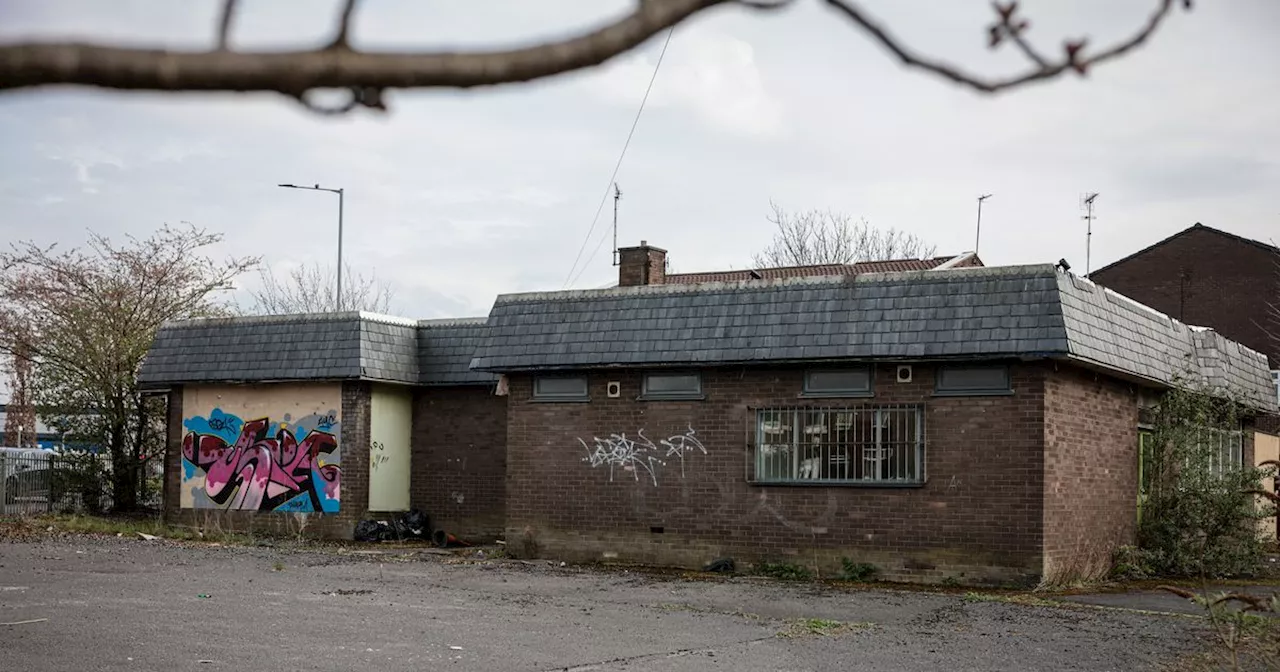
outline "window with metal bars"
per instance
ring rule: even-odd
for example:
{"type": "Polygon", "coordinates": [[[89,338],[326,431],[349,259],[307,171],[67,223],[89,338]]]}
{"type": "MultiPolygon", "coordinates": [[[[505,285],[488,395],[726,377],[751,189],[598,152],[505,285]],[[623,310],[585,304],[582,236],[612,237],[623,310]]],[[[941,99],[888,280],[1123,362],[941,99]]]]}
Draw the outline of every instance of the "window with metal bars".
{"type": "Polygon", "coordinates": [[[754,462],[754,481],[760,483],[906,485],[923,483],[925,478],[924,407],[919,405],[880,405],[832,408],[806,407],[760,409],[755,412],[754,462]]]}
{"type": "Polygon", "coordinates": [[[1244,465],[1243,454],[1243,432],[1238,430],[1226,430],[1206,427],[1201,429],[1199,440],[1200,446],[1208,460],[1209,473],[1219,476],[1242,469],[1244,465]]]}

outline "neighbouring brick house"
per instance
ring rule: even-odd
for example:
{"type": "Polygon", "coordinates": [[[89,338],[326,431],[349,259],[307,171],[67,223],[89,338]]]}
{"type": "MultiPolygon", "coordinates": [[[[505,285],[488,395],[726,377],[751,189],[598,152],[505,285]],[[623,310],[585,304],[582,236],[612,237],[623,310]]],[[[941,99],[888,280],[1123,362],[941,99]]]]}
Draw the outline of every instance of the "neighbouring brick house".
{"type": "Polygon", "coordinates": [[[1272,369],[1280,372],[1280,304],[1280,248],[1196,223],[1191,227],[1091,273],[1090,279],[1187,323],[1206,326],[1267,355],[1272,369]]]}
{"type": "MultiPolygon", "coordinates": [[[[1275,411],[1264,356],[1208,330],[1198,330],[1052,266],[964,268],[876,274],[849,274],[686,284],[661,274],[663,250],[646,246],[622,250],[619,288],[507,295],[497,298],[471,368],[502,374],[507,396],[507,548],[513,553],[585,560],[619,559],[694,567],[726,555],[740,562],[789,561],[838,572],[843,558],[876,564],[888,578],[1028,581],[1097,575],[1108,567],[1113,550],[1133,540],[1137,502],[1139,410],[1189,366],[1189,374],[1245,391],[1260,408],[1275,411]]],[[[1251,459],[1251,431],[1239,433],[1227,456],[1240,464],[1251,459]]]]}
{"type": "Polygon", "coordinates": [[[370,514],[419,508],[430,513],[433,526],[480,541],[501,535],[504,523],[505,398],[493,396],[495,375],[467,370],[483,319],[412,321],[355,312],[345,313],[195,320],[166,325],[159,332],[139,377],[143,386],[169,394],[164,516],[172,522],[298,531],[299,526],[320,535],[350,539],[356,522],[370,514]],[[299,512],[308,516],[261,515],[299,512]]]}

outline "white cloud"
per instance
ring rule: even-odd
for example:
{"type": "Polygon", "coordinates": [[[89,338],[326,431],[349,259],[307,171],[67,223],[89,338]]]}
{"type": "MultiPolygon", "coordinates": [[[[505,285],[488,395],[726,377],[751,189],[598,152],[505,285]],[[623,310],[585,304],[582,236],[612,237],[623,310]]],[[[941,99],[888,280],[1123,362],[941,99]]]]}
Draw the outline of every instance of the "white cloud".
{"type": "MultiPolygon", "coordinates": [[[[647,106],[690,111],[718,130],[750,136],[773,135],[783,131],[782,108],[769,94],[756,61],[753,46],[742,39],[696,26],[684,29],[677,28],[657,76],[647,106]]],[[[638,106],[657,65],[660,44],[654,39],[654,44],[643,53],[623,57],[615,64],[605,67],[591,78],[592,90],[608,100],[638,106]]]]}

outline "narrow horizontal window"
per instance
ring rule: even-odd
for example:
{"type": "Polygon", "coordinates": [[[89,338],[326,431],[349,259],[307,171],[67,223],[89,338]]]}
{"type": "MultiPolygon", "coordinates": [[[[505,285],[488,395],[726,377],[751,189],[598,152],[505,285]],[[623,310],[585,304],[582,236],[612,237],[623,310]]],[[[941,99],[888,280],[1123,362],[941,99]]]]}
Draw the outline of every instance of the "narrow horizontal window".
{"type": "Polygon", "coordinates": [[[586,377],[578,377],[549,376],[535,378],[534,383],[533,395],[534,399],[553,400],[585,400],[588,396],[588,382],[586,377]]]}
{"type": "Polygon", "coordinates": [[[702,390],[700,373],[651,373],[644,376],[642,391],[642,399],[697,399],[702,398],[702,390]]]}
{"type": "Polygon", "coordinates": [[[807,396],[865,396],[872,393],[872,374],[869,367],[858,368],[819,370],[810,370],[805,373],[803,392],[807,396]]]}
{"type": "Polygon", "coordinates": [[[923,407],[917,404],[835,408],[812,407],[761,409],[755,413],[754,482],[805,485],[865,485],[889,487],[919,485],[925,481],[925,439],[923,407]]]}
{"type": "Polygon", "coordinates": [[[936,393],[964,395],[969,394],[998,394],[1011,392],[1009,370],[1007,366],[942,366],[937,370],[936,393]]]}

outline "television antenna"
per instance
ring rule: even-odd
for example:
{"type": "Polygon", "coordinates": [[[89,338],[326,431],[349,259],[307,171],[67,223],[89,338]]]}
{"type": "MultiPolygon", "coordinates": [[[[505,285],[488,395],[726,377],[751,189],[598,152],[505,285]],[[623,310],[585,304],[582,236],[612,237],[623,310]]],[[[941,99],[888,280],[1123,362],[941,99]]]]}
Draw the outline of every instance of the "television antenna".
{"type": "Polygon", "coordinates": [[[1085,277],[1088,278],[1091,270],[1091,245],[1092,223],[1095,218],[1094,209],[1094,203],[1099,194],[1096,191],[1082,195],[1081,206],[1085,211],[1086,214],[1081,218],[1087,221],[1086,244],[1086,268],[1085,277]]]}
{"type": "Polygon", "coordinates": [[[613,185],[614,192],[613,221],[613,266],[618,266],[620,262],[617,242],[618,224],[618,207],[621,196],[620,190],[616,182],[613,185]]]}
{"type": "Polygon", "coordinates": [[[974,252],[976,256],[978,251],[980,239],[980,233],[982,209],[982,205],[984,201],[994,195],[989,193],[977,197],[977,221],[974,252]]]}

